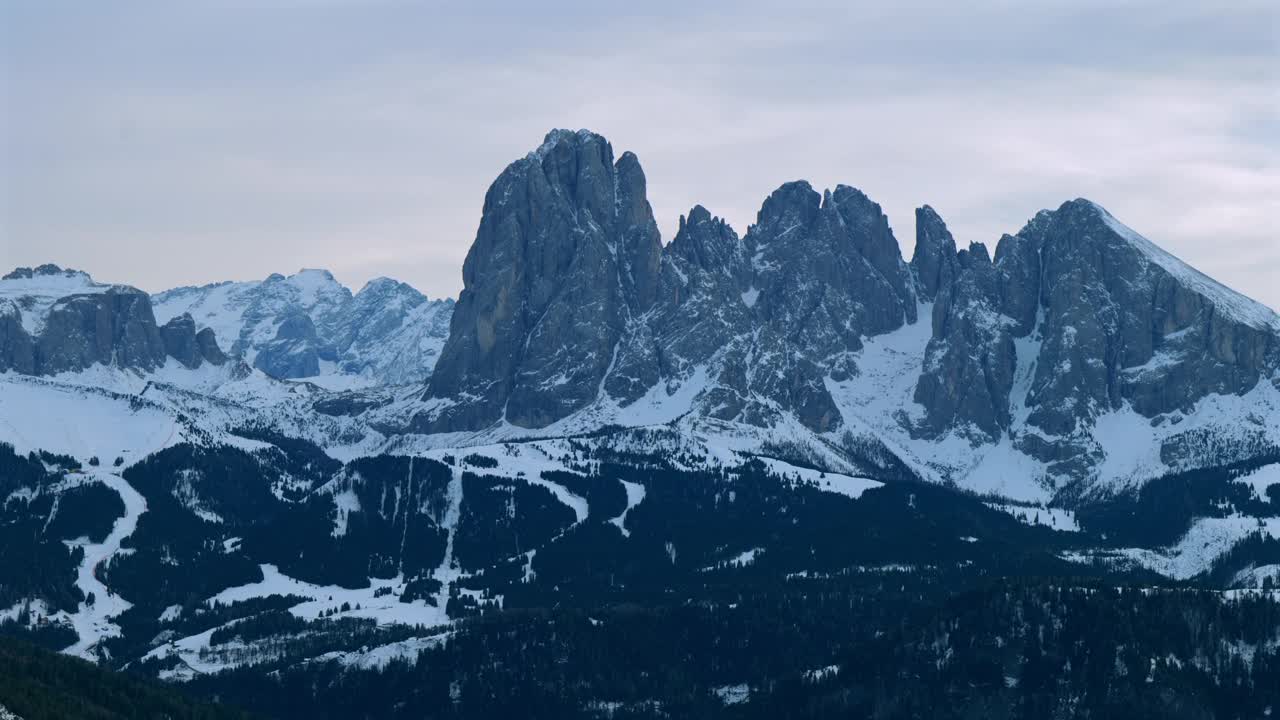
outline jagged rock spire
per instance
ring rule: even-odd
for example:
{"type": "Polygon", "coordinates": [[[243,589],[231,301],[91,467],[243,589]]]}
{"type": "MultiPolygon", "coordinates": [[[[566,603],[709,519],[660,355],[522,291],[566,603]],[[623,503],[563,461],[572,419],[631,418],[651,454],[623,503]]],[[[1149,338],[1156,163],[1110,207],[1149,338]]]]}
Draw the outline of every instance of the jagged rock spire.
{"type": "Polygon", "coordinates": [[[661,243],[645,192],[645,178],[636,157],[628,152],[615,163],[610,143],[592,132],[555,130],[533,153],[507,167],[487,192],[480,228],[463,267],[464,287],[452,317],[450,335],[431,379],[427,397],[467,399],[419,422],[425,427],[440,430],[478,429],[502,420],[521,426],[541,427],[560,419],[596,400],[618,343],[632,319],[648,308],[656,294],[661,243]]]}
{"type": "Polygon", "coordinates": [[[916,278],[921,298],[926,301],[933,301],[941,291],[951,286],[956,274],[957,247],[954,239],[942,219],[932,207],[925,205],[915,210],[916,228],[916,243],[911,262],[911,266],[916,278]]]}

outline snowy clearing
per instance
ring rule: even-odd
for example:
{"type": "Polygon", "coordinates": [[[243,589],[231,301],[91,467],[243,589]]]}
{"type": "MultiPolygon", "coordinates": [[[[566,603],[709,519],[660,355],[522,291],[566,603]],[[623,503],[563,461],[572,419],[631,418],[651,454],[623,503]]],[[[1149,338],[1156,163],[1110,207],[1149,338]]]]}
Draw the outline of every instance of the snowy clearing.
{"type": "Polygon", "coordinates": [[[815,485],[821,490],[855,499],[859,498],[865,491],[881,487],[883,483],[867,478],[825,472],[808,468],[799,467],[773,458],[759,457],[758,459],[773,473],[781,477],[815,485]]]}
{"type": "Polygon", "coordinates": [[[645,496],[645,488],[641,484],[628,481],[620,481],[624,487],[626,493],[627,505],[621,514],[616,517],[609,520],[609,522],[617,527],[624,537],[630,537],[630,532],[625,526],[625,522],[627,515],[631,510],[642,502],[645,496]]]}

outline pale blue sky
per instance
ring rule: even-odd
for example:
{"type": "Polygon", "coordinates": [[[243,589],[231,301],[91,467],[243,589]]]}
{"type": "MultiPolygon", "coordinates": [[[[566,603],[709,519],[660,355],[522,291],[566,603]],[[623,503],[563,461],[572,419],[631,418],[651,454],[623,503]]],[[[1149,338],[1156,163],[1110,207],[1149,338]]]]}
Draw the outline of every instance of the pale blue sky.
{"type": "Polygon", "coordinates": [[[0,2],[4,94],[0,134],[0,267],[54,261],[150,290],[322,266],[356,287],[377,274],[406,280],[433,296],[456,294],[487,186],[506,164],[534,148],[550,127],[591,128],[640,157],[665,241],[681,213],[700,202],[744,232],[764,197],[781,182],[804,177],[818,187],[854,184],[884,206],[909,258],[915,206],[931,203],[963,243],[1016,231],[1036,210],[1082,195],[1207,273],[1276,308],[1280,299],[1280,10],[1275,2],[1111,2],[837,3],[453,3],[308,0],[145,2],[0,2]]]}

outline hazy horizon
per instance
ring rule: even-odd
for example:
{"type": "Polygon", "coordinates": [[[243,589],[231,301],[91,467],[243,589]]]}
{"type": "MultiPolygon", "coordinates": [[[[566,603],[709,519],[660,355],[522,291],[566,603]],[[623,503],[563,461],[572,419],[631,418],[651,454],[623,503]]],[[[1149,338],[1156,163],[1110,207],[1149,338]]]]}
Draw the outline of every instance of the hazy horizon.
{"type": "Polygon", "coordinates": [[[3,11],[5,112],[0,113],[0,265],[58,263],[151,291],[323,267],[355,291],[376,275],[402,279],[433,298],[458,295],[463,258],[474,237],[486,188],[504,167],[536,147],[551,127],[589,128],[640,157],[664,243],[671,241],[679,216],[700,203],[744,233],[768,192],[789,180],[808,179],[818,190],[841,183],[858,187],[883,206],[907,259],[912,253],[915,207],[928,203],[940,213],[962,246],[1016,232],[1036,212],[1084,196],[1197,269],[1275,309],[1280,306],[1280,243],[1273,226],[1280,209],[1280,9],[1263,2],[1157,4],[1051,3],[1030,9],[994,0],[964,8],[913,2],[894,9],[743,3],[730,14],[663,1],[624,11],[588,3],[561,3],[544,9],[498,4],[499,12],[431,3],[280,0],[264,3],[219,3],[7,6],[3,11]]]}

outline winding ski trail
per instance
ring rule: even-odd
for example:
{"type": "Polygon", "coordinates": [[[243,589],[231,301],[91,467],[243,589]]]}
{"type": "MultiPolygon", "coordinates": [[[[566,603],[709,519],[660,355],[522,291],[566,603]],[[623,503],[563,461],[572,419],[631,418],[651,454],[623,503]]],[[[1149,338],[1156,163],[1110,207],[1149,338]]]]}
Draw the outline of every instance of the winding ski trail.
{"type": "Polygon", "coordinates": [[[62,652],[96,661],[95,649],[102,639],[120,635],[120,627],[110,621],[133,605],[111,590],[99,577],[99,568],[120,551],[122,542],[136,530],[139,517],[147,510],[146,499],[120,476],[107,472],[92,472],[87,474],[117,492],[124,504],[125,514],[116,520],[111,531],[101,542],[82,544],[84,556],[77,573],[76,584],[85,595],[85,600],[81,601],[76,612],[66,615],[78,635],[78,640],[62,652]]]}

